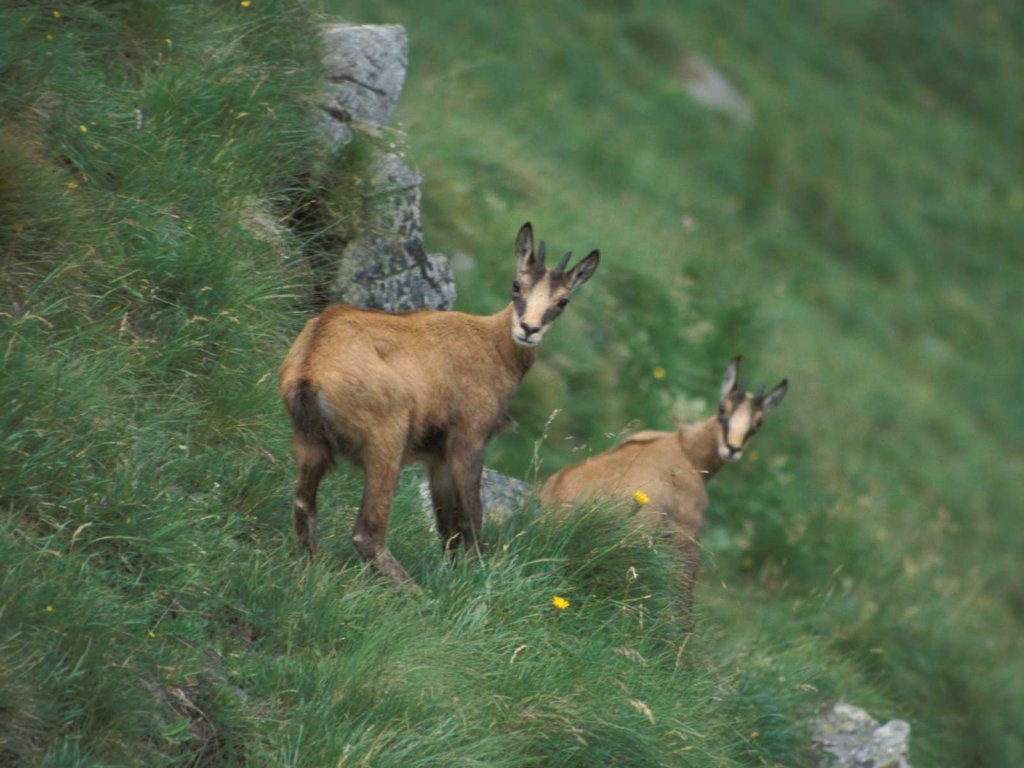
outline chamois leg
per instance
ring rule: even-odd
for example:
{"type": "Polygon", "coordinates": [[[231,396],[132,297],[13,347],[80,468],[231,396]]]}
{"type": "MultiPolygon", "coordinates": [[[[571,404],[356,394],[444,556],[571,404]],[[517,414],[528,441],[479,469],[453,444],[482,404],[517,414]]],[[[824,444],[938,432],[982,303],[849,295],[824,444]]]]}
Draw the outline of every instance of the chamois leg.
{"type": "Polygon", "coordinates": [[[691,538],[679,533],[681,539],[686,538],[679,543],[683,563],[680,581],[680,592],[679,599],[677,604],[681,619],[692,629],[694,621],[693,611],[694,601],[694,593],[700,568],[700,554],[698,544],[691,538]]]}
{"type": "Polygon", "coordinates": [[[427,469],[432,503],[439,535],[445,552],[451,552],[459,540],[460,533],[457,523],[461,513],[459,496],[449,463],[442,459],[434,459],[428,463],[427,469]]]}
{"type": "Polygon", "coordinates": [[[294,450],[297,462],[297,475],[293,499],[293,518],[294,528],[301,548],[307,552],[311,562],[315,560],[317,547],[317,511],[316,500],[318,487],[330,463],[330,457],[324,449],[310,445],[297,436],[294,441],[294,450]]]}
{"type": "Polygon", "coordinates": [[[455,521],[458,532],[458,538],[465,552],[472,557],[478,557],[482,526],[482,513],[481,490],[483,463],[482,452],[474,446],[464,446],[453,451],[451,461],[451,469],[459,501],[458,510],[459,514],[455,521]]]}
{"type": "Polygon", "coordinates": [[[353,532],[352,541],[357,551],[381,577],[396,584],[417,590],[417,586],[391,553],[386,544],[389,516],[402,461],[401,455],[387,450],[387,446],[366,447],[363,457],[365,476],[364,492],[353,532]]]}

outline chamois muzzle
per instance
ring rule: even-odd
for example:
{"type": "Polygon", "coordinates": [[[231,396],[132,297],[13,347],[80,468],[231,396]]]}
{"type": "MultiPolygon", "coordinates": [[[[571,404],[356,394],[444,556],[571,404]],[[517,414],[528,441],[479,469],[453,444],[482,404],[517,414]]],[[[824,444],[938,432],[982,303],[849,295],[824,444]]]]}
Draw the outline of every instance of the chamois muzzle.
{"type": "Polygon", "coordinates": [[[727,443],[719,447],[719,453],[721,458],[728,462],[735,462],[741,459],[744,450],[743,446],[736,447],[727,443]]]}
{"type": "Polygon", "coordinates": [[[534,336],[540,332],[541,327],[528,324],[524,321],[521,321],[519,330],[518,339],[521,343],[534,344],[540,340],[538,336],[535,340],[534,336]]]}

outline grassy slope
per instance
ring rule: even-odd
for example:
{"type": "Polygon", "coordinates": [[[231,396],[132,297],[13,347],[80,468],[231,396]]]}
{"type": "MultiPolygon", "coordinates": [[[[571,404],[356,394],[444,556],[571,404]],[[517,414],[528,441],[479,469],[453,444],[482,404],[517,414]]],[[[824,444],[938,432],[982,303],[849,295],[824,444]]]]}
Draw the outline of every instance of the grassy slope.
{"type": "MultiPolygon", "coordinates": [[[[413,65],[400,111],[414,160],[427,175],[425,220],[431,248],[472,252],[478,267],[460,275],[460,308],[491,312],[505,299],[515,227],[529,217],[554,250],[602,248],[606,261],[553,333],[515,405],[521,428],[493,445],[492,464],[522,474],[553,408],[562,408],[539,451],[545,468],[561,465],[576,447],[602,449],[632,420],[667,428],[672,403],[691,413],[711,398],[724,360],[741,351],[755,380],[791,377],[792,391],[748,460],[715,483],[697,635],[688,642],[671,618],[672,560],[599,512],[567,532],[524,522],[489,534],[493,553],[480,568],[446,570],[406,488],[395,506],[394,549],[432,594],[428,602],[400,599],[367,579],[346,542],[359,478],[338,472],[325,488],[324,563],[299,571],[288,532],[289,445],[272,384],[277,360],[303,318],[294,305],[306,290],[296,244],[262,241],[251,232],[253,197],[288,205],[316,162],[305,113],[315,86],[316,52],[303,40],[309,16],[259,0],[247,12],[233,5],[59,3],[60,15],[13,3],[4,12],[0,197],[4,310],[0,558],[0,763],[78,765],[168,762],[380,765],[809,764],[798,719],[837,695],[914,723],[914,765],[1019,765],[1024,591],[1017,566],[1022,406],[1010,387],[1020,374],[1021,298],[1021,110],[1011,80],[1021,67],[1024,15],[1009,6],[793,3],[767,11],[717,3],[594,6],[566,0],[515,15],[472,3],[337,2],[328,10],[353,19],[407,24],[413,65]],[[757,121],[745,127],[695,106],[681,93],[675,74],[682,53],[694,48],[722,66],[752,101],[757,121]],[[573,601],[561,615],[547,605],[554,593],[573,601]]],[[[340,158],[338,186],[357,191],[359,158],[340,158]]]]}

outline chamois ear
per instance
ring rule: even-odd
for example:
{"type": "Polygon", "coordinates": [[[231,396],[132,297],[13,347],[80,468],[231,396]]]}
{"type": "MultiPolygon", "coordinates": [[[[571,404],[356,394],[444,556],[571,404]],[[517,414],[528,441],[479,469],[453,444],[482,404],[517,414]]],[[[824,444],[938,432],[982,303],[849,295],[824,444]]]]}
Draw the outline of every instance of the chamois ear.
{"type": "Polygon", "coordinates": [[[598,266],[600,261],[600,255],[598,250],[593,250],[591,253],[577,264],[567,275],[567,279],[570,291],[581,285],[591,278],[598,266]]]}
{"type": "Polygon", "coordinates": [[[741,356],[736,356],[731,360],[726,369],[722,380],[720,398],[722,402],[736,389],[736,383],[741,356]]]}
{"type": "Polygon", "coordinates": [[[786,394],[788,383],[788,379],[783,379],[778,385],[766,395],[762,401],[763,410],[766,412],[772,409],[778,405],[786,394]]]}
{"type": "Polygon", "coordinates": [[[535,264],[534,249],[534,239],[532,225],[530,222],[525,222],[519,230],[516,240],[515,249],[518,262],[518,267],[519,271],[523,272],[532,270],[535,264]]]}

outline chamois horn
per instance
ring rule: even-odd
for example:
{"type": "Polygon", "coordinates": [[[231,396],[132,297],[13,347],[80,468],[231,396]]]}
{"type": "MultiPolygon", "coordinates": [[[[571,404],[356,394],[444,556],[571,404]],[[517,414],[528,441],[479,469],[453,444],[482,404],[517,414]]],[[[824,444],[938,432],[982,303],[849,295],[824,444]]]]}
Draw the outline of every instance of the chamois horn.
{"type": "Polygon", "coordinates": [[[571,251],[565,253],[557,267],[552,270],[552,277],[561,277],[571,257],[571,251]]]}

